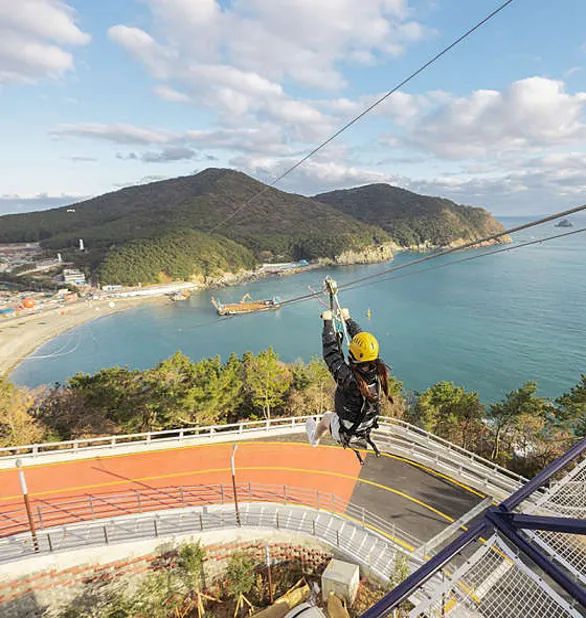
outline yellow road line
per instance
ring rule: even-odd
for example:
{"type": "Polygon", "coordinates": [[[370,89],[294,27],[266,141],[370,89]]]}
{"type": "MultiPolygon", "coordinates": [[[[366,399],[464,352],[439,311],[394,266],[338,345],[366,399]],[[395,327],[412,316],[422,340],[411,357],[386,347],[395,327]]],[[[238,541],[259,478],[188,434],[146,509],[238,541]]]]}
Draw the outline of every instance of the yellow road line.
{"type": "MultiPolygon", "coordinates": [[[[138,455],[182,450],[226,446],[232,442],[228,441],[223,443],[201,444],[150,450],[141,452],[127,453],[120,453],[101,455],[94,455],[69,461],[49,462],[36,464],[34,463],[26,467],[33,468],[37,468],[61,465],[68,465],[83,461],[109,459],[123,457],[132,457],[138,455]]],[[[426,466],[412,461],[406,458],[388,453],[380,453],[385,457],[406,463],[421,469],[433,475],[443,479],[469,492],[482,498],[488,497],[486,495],[451,477],[426,466]]],[[[242,441],[241,446],[248,445],[258,447],[265,445],[292,445],[306,447],[310,447],[310,445],[302,442],[258,441],[242,441]]],[[[340,449],[341,447],[333,445],[320,445],[320,448],[340,449]]],[[[0,474],[10,472],[15,472],[15,469],[1,469],[0,474]]],[[[71,450],[69,451],[53,451],[56,453],[76,452],[71,450]]],[[[362,453],[370,453],[366,450],[361,450],[362,453]]],[[[157,443],[154,440],[151,444],[157,443]]],[[[127,443],[127,445],[132,445],[132,443],[127,443]]]]}
{"type": "Polygon", "coordinates": [[[433,475],[441,478],[481,498],[486,498],[487,495],[474,489],[467,485],[449,476],[434,470],[426,466],[413,461],[406,458],[388,453],[381,453],[383,456],[401,461],[421,469],[433,475]]]}
{"type": "MultiPolygon", "coordinates": [[[[359,478],[341,473],[321,470],[315,470],[300,468],[259,466],[261,467],[239,467],[239,471],[279,471],[327,475],[351,480],[355,482],[364,483],[397,495],[426,509],[436,514],[449,522],[453,522],[454,518],[440,511],[434,507],[403,492],[369,480],[359,478]]],[[[34,497],[105,487],[110,487],[127,483],[150,481],[181,476],[207,474],[217,472],[229,472],[231,468],[219,468],[187,472],[183,472],[154,476],[120,480],[103,483],[50,490],[39,492],[30,493],[29,496],[34,497]]],[[[0,498],[0,501],[4,501],[20,499],[20,495],[0,498]]]]}

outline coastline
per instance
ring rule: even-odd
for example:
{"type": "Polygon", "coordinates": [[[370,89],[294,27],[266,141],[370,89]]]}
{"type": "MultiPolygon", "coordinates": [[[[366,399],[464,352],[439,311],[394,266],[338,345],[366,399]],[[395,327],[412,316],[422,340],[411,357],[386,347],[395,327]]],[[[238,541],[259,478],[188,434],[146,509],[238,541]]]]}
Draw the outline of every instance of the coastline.
{"type": "MultiPolygon", "coordinates": [[[[89,301],[78,301],[69,305],[27,315],[14,319],[0,320],[0,377],[8,378],[12,371],[24,360],[43,344],[60,335],[84,323],[147,303],[160,302],[171,302],[164,294],[123,297],[113,294],[104,299],[89,301]],[[109,305],[112,300],[116,304],[113,309],[109,305]]],[[[352,255],[350,260],[341,260],[321,259],[306,266],[291,269],[277,273],[269,271],[241,271],[237,273],[227,273],[211,280],[205,285],[196,285],[196,292],[240,285],[255,280],[276,277],[291,276],[310,270],[322,268],[330,265],[345,266],[353,264],[386,262],[396,253],[409,251],[420,252],[428,252],[438,248],[430,245],[403,247],[392,243],[392,252],[390,258],[388,253],[374,255],[363,261],[359,254],[352,255]]],[[[442,248],[461,245],[467,242],[462,239],[442,248]]],[[[178,286],[186,282],[175,282],[178,286]]]]}
{"type": "Polygon", "coordinates": [[[26,358],[42,345],[54,338],[84,323],[121,311],[132,308],[147,302],[169,302],[164,296],[141,298],[116,299],[114,309],[109,306],[110,299],[95,301],[83,301],[33,314],[23,316],[19,318],[0,321],[0,377],[8,378],[11,372],[26,358]]]}

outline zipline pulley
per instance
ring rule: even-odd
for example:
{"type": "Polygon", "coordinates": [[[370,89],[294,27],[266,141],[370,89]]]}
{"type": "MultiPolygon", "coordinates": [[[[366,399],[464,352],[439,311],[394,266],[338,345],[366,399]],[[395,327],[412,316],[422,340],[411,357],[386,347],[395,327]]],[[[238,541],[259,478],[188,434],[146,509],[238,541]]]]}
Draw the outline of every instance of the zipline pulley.
{"type": "Polygon", "coordinates": [[[342,343],[345,337],[346,345],[349,345],[350,340],[342,313],[338,298],[338,291],[339,293],[337,282],[332,277],[327,276],[323,283],[329,294],[330,302],[330,309],[332,313],[334,325],[336,332],[340,352],[342,352],[342,343]]]}

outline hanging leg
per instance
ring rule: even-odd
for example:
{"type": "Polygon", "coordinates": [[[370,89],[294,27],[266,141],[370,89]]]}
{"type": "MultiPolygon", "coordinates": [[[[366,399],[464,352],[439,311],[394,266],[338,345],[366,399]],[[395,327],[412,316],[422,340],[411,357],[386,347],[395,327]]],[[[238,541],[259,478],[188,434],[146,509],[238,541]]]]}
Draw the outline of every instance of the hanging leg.
{"type": "Polygon", "coordinates": [[[354,449],[352,449],[353,451],[356,455],[359,461],[361,466],[365,465],[364,464],[364,461],[361,456],[360,452],[354,449]]]}
{"type": "Polygon", "coordinates": [[[379,450],[376,445],[369,436],[366,439],[367,442],[371,447],[375,454],[377,458],[381,458],[381,454],[379,450]]]}
{"type": "Polygon", "coordinates": [[[331,421],[333,414],[330,410],[324,413],[324,414],[318,424],[314,418],[310,417],[306,420],[306,430],[310,444],[315,447],[317,447],[320,441],[325,435],[326,433],[331,432],[330,425],[331,427],[331,421]]]}

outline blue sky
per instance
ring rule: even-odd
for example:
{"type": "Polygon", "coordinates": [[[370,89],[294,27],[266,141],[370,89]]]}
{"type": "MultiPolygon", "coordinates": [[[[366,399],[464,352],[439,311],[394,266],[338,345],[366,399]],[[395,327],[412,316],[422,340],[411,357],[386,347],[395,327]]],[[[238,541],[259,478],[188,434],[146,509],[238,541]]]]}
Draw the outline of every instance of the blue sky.
{"type": "MultiPolygon", "coordinates": [[[[233,167],[266,181],[273,178],[500,3],[489,0],[182,0],[0,0],[0,214],[52,207],[133,184],[193,173],[207,167],[233,167]]],[[[388,182],[416,191],[485,207],[500,215],[549,212],[586,202],[586,3],[582,0],[517,0],[493,20],[279,185],[283,189],[309,194],[374,182],[388,182]]]]}

